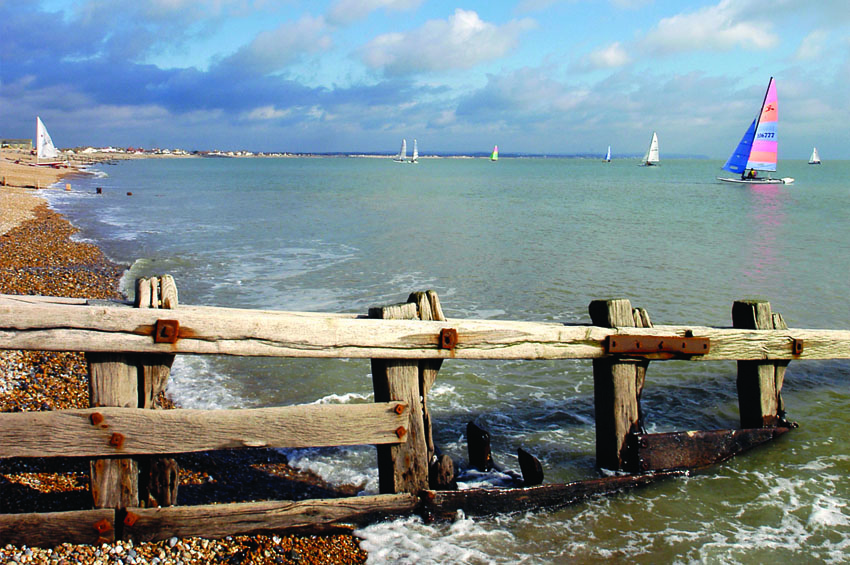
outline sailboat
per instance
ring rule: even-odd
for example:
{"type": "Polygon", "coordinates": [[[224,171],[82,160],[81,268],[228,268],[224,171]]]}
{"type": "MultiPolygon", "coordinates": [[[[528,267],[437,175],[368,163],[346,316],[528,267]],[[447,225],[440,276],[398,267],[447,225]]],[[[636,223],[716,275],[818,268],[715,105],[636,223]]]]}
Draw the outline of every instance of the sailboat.
{"type": "Polygon", "coordinates": [[[55,159],[60,156],[60,152],[56,149],[46,128],[38,115],[37,117],[36,146],[37,150],[36,155],[36,165],[53,165],[61,163],[61,161],[40,162],[43,159],[55,159]]]}
{"type": "Polygon", "coordinates": [[[656,132],[653,132],[651,139],[650,145],[643,159],[641,166],[656,166],[659,162],[659,151],[658,140],[656,132]]]}
{"type": "Polygon", "coordinates": [[[491,161],[496,161],[499,159],[498,152],[498,145],[495,145],[490,158],[491,161]]]}
{"type": "Polygon", "coordinates": [[[808,164],[812,165],[817,164],[817,165],[821,164],[821,161],[816,147],[814,147],[812,153],[808,162],[808,164]]]}
{"type": "Polygon", "coordinates": [[[393,158],[393,161],[398,162],[405,162],[406,160],[407,149],[406,146],[406,139],[403,139],[399,153],[393,158]]]}
{"type": "Polygon", "coordinates": [[[727,178],[722,176],[717,179],[725,182],[749,184],[788,184],[793,183],[794,179],[789,177],[778,179],[758,177],[756,171],[764,171],[771,172],[776,171],[777,163],[778,138],[777,134],[778,114],[778,102],[775,80],[771,76],[760,111],[747,130],[733,153],[722,168],[733,173],[740,173],[740,177],[727,178]]]}
{"type": "Polygon", "coordinates": [[[611,149],[610,144],[608,147],[606,156],[604,160],[606,161],[604,162],[611,162],[611,149]]]}
{"type": "Polygon", "coordinates": [[[417,141],[418,140],[414,139],[413,151],[411,160],[408,162],[413,163],[418,163],[418,155],[419,157],[418,150],[417,141]]]}

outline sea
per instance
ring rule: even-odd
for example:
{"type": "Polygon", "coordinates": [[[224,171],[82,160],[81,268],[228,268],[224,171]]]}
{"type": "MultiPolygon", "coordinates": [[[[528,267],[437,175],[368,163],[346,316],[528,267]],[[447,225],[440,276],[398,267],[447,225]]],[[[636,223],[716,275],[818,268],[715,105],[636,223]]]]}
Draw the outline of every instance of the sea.
{"type": "MultiPolygon", "coordinates": [[[[404,302],[411,291],[436,290],[447,317],[591,324],[587,307],[593,299],[629,298],[633,306],[646,308],[655,324],[731,326],[732,303],[745,298],[767,299],[791,327],[850,330],[850,161],[781,162],[778,176],[796,178],[791,185],[741,186],[717,182],[722,162],[708,159],[667,159],[658,167],[640,167],[636,159],[518,158],[422,158],[415,166],[378,158],[297,158],[145,159],[98,165],[89,175],[72,178],[70,190],[46,191],[50,204],[81,230],[75,237],[98,244],[110,259],[127,266],[125,291],[136,277],[168,273],[175,277],[181,304],[296,311],[366,313],[369,307],[404,302]]],[[[788,418],[801,426],[773,442],[706,471],[557,509],[482,517],[459,515],[455,521],[427,523],[414,516],[357,529],[370,563],[841,563],[850,561],[850,361],[791,361],[783,389],[788,418]]],[[[507,485],[521,446],[541,460],[547,484],[597,477],[591,361],[445,361],[429,398],[436,442],[461,471],[460,488],[507,485]],[[490,432],[494,459],[504,472],[470,472],[464,431],[471,420],[490,432]]],[[[370,361],[177,356],[167,393],[184,408],[231,408],[371,402],[370,361]]],[[[652,361],[641,401],[648,432],[730,429],[739,426],[734,362],[652,361]]],[[[332,484],[358,484],[366,494],[378,492],[375,447],[286,450],[292,466],[315,472],[332,484]]]]}

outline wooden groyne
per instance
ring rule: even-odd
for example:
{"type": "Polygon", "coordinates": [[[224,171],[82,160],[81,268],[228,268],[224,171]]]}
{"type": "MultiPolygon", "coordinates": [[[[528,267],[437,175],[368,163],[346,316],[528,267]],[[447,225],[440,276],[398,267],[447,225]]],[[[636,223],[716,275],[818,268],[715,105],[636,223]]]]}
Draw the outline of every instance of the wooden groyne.
{"type": "MultiPolygon", "coordinates": [[[[593,301],[589,307],[592,325],[457,319],[446,319],[435,292],[413,292],[405,303],[374,308],[362,315],[248,310],[179,305],[171,277],[137,280],[135,304],[49,297],[0,295],[0,350],[85,351],[90,375],[90,409],[0,414],[0,458],[73,457],[90,459],[93,508],[69,512],[0,515],[0,543],[54,544],[66,541],[89,543],[126,539],[142,541],[191,536],[213,537],[294,529],[320,531],[416,512],[431,515],[511,511],[564,505],[597,493],[611,492],[720,462],[789,430],[781,395],[785,369],[791,360],[850,359],[850,331],[788,328],[766,301],[735,302],[731,328],[692,326],[653,326],[648,313],[623,299],[593,301]],[[455,464],[434,445],[428,393],[446,359],[591,359],[593,364],[597,465],[624,474],[563,485],[543,484],[541,466],[529,453],[520,454],[524,476],[513,489],[451,491],[455,464]],[[376,444],[380,495],[348,498],[186,506],[176,506],[179,469],[173,455],[208,450],[331,446],[376,444]],[[313,405],[231,410],[153,410],[153,400],[164,388],[176,354],[372,359],[374,403],[355,405],[313,405]],[[642,433],[640,399],[650,361],[671,359],[696,361],[738,360],[740,429],[654,434],[642,433]]],[[[486,431],[470,450],[470,465],[487,465],[486,431]]]]}

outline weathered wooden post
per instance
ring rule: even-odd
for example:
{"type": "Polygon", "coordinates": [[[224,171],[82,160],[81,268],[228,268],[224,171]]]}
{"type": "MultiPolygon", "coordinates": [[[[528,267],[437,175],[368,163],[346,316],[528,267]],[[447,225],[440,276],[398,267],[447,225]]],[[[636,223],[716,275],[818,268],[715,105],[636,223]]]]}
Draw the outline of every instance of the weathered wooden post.
{"type": "MultiPolygon", "coordinates": [[[[152,406],[152,400],[164,387],[173,356],[137,356],[119,353],[88,353],[90,407],[108,406],[132,408],[152,406]]],[[[139,459],[117,457],[96,459],[91,462],[91,487],[94,507],[99,508],[119,508],[136,507],[140,505],[140,470],[139,459]]],[[[176,287],[171,277],[166,275],[163,279],[164,283],[157,279],[137,281],[136,306],[173,308],[177,303],[176,287]]],[[[165,506],[173,503],[176,496],[177,475],[176,466],[156,465],[158,477],[153,482],[166,483],[170,487],[164,490],[158,487],[151,488],[148,483],[151,465],[146,463],[143,488],[145,503],[165,506]],[[157,494],[155,500],[149,500],[151,491],[157,494]]],[[[109,442],[120,456],[124,437],[118,432],[111,434],[109,442]]],[[[92,425],[108,429],[110,423],[97,414],[92,419],[92,425]]]]}
{"type": "MultiPolygon", "coordinates": [[[[640,432],[641,416],[639,402],[649,361],[608,357],[593,360],[597,467],[619,471],[624,468],[628,458],[626,440],[628,434],[640,432]]],[[[593,325],[603,327],[652,327],[648,315],[644,309],[633,309],[628,299],[593,300],[588,307],[593,325]]]]}
{"type": "MultiPolygon", "coordinates": [[[[140,502],[146,507],[171,506],[176,505],[179,479],[179,466],[174,458],[141,457],[139,461],[140,484],[140,502]]],[[[141,356],[139,364],[139,384],[141,396],[140,402],[142,408],[153,409],[158,395],[165,389],[175,355],[167,354],[141,356]]],[[[136,294],[134,306],[138,308],[173,309],[178,306],[178,295],[175,282],[170,275],[164,275],[160,278],[136,279],[136,294]]]]}
{"type": "MultiPolygon", "coordinates": [[[[410,406],[409,429],[400,428],[396,431],[400,438],[407,438],[405,443],[377,446],[379,478],[379,489],[382,494],[388,494],[405,492],[417,493],[429,487],[427,436],[424,426],[419,364],[417,360],[372,359],[371,364],[375,402],[403,401],[410,406]]],[[[369,317],[377,319],[417,319],[417,305],[412,302],[388,306],[369,308],[369,317]]]]}
{"type": "MultiPolygon", "coordinates": [[[[783,426],[790,425],[785,420],[784,406],[781,396],[781,390],[788,361],[738,361],[737,386],[741,424],[741,428],[756,428],[783,426]]],[[[732,316],[734,328],[755,330],[778,329],[788,328],[781,315],[772,313],[770,302],[761,300],[740,300],[733,303],[732,316]]]]}

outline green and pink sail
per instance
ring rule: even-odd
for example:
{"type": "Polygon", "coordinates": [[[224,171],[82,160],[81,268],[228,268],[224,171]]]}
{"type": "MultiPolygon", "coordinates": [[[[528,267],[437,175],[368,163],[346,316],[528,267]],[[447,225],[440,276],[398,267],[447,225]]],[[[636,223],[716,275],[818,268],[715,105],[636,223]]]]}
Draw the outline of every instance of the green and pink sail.
{"type": "Polygon", "coordinates": [[[747,130],[736,149],[722,169],[735,173],[744,174],[747,169],[763,171],[776,171],[778,139],[777,134],[778,112],[778,104],[777,93],[774,79],[771,77],[763,102],[760,113],[747,130]]]}

